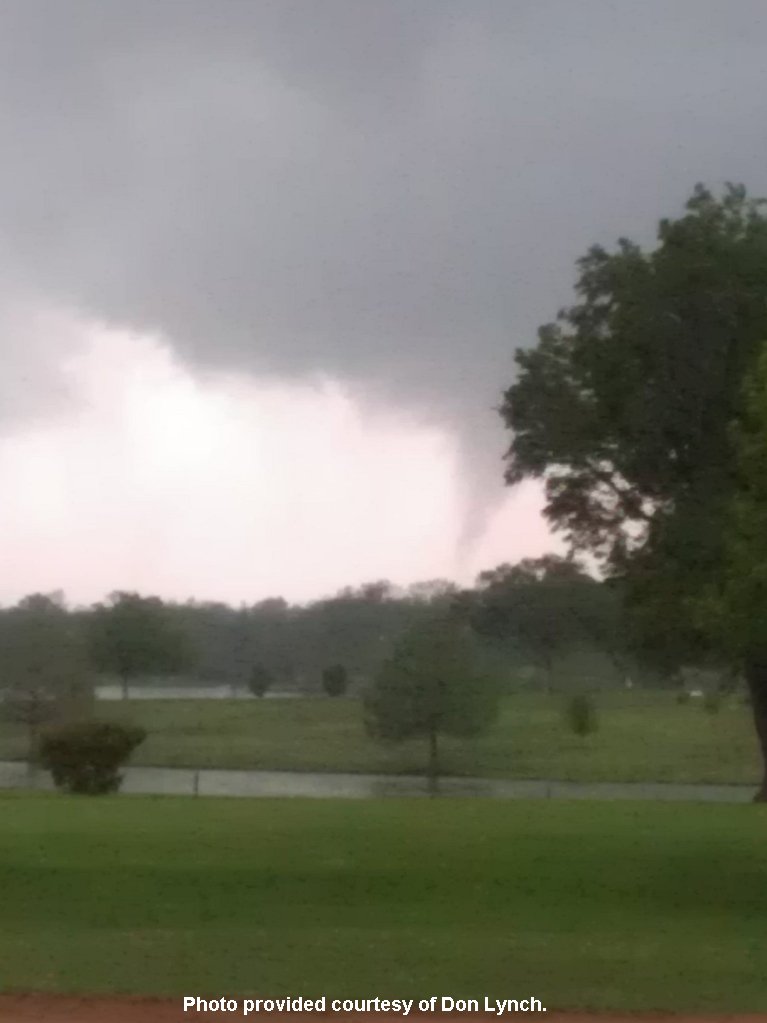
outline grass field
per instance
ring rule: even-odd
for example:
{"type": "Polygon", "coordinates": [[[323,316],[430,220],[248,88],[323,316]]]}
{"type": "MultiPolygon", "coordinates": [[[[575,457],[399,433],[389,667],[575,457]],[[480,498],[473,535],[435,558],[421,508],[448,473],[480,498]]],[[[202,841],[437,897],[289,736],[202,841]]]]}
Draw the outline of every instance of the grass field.
{"type": "MultiPolygon", "coordinates": [[[[758,753],[749,708],[733,697],[717,715],[706,714],[698,702],[679,706],[670,692],[607,692],[598,697],[601,726],[597,733],[582,740],[566,730],[562,720],[562,698],[522,694],[505,699],[500,720],[488,735],[476,741],[443,740],[443,768],[450,774],[495,777],[544,778],[580,781],[650,781],[752,783],[760,776],[758,753]]],[[[423,770],[424,744],[415,742],[394,746],[381,745],[367,738],[362,729],[360,704],[355,700],[305,699],[255,701],[133,701],[100,705],[99,714],[144,724],[150,736],[133,758],[134,763],[164,766],[255,768],[282,770],[417,773],[423,770]]],[[[27,748],[21,729],[0,725],[0,759],[23,757],[27,748]]]]}
{"type": "Polygon", "coordinates": [[[767,862],[764,855],[767,817],[760,807],[461,802],[265,801],[4,796],[0,800],[3,823],[0,832],[0,953],[3,989],[114,992],[386,997],[450,994],[467,997],[539,997],[547,1007],[767,1011],[767,977],[764,971],[764,923],[767,918],[767,862]]]}

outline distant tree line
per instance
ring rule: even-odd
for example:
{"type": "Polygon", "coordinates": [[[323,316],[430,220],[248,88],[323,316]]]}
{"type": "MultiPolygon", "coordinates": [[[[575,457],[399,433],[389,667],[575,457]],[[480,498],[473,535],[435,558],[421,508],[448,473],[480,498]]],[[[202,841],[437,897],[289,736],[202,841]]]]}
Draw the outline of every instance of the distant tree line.
{"type": "Polygon", "coordinates": [[[613,585],[596,580],[575,560],[549,555],[481,572],[475,587],[462,590],[447,581],[420,583],[400,592],[386,582],[370,584],[304,605],[291,605],[279,597],[236,608],[213,601],[166,602],[157,597],[119,591],[90,608],[67,608],[62,594],[31,595],[12,608],[0,609],[0,690],[29,700],[39,690],[27,712],[27,718],[45,717],[46,692],[89,692],[96,679],[115,679],[126,696],[131,685],[172,681],[229,685],[258,695],[284,689],[335,696],[360,695],[390,657],[400,639],[416,627],[446,613],[461,615],[476,637],[476,653],[483,671],[495,675],[506,690],[524,685],[552,691],[566,685],[569,674],[595,678],[603,686],[631,681],[667,685],[673,681],[645,668],[628,646],[620,595],[613,585]]]}

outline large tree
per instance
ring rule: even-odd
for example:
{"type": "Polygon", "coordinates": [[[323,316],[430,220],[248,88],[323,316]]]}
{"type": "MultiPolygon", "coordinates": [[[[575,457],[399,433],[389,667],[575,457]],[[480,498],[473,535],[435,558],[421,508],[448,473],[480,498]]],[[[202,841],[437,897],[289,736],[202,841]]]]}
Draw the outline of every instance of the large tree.
{"type": "Polygon", "coordinates": [[[61,595],[34,594],[22,599],[17,606],[4,613],[0,630],[0,688],[2,695],[2,716],[26,727],[28,739],[28,755],[30,770],[35,761],[40,730],[42,726],[55,721],[84,717],[90,712],[93,694],[92,675],[80,620],[66,610],[61,595]]]}
{"type": "Polygon", "coordinates": [[[549,691],[553,689],[553,670],[556,659],[580,647],[590,647],[606,655],[626,675],[627,668],[618,625],[620,618],[619,604],[613,589],[595,579],[575,560],[554,555],[548,555],[535,559],[525,559],[514,565],[505,564],[479,574],[476,591],[461,595],[461,602],[466,603],[471,624],[480,635],[491,640],[510,642],[520,652],[544,670],[549,691]]]}
{"type": "Polygon", "coordinates": [[[553,691],[552,673],[555,659],[577,639],[569,616],[562,613],[562,578],[558,576],[559,558],[527,559],[515,565],[505,564],[479,573],[470,622],[481,636],[491,639],[510,641],[544,672],[548,691],[553,691]]]}
{"type": "Polygon", "coordinates": [[[469,627],[457,614],[437,614],[415,625],[400,639],[391,656],[383,665],[366,695],[364,707],[366,729],[371,736],[384,740],[395,741],[412,738],[425,738],[428,743],[427,775],[431,794],[436,795],[440,770],[438,743],[439,735],[471,736],[479,734],[491,724],[498,712],[497,692],[493,679],[478,670],[469,627]]]}
{"type": "Polygon", "coordinates": [[[135,678],[149,674],[177,674],[190,666],[193,660],[192,648],[187,637],[174,623],[162,601],[156,597],[144,597],[136,593],[118,591],[112,594],[105,605],[96,605],[88,619],[90,654],[96,670],[116,674],[122,682],[123,698],[127,698],[129,683],[135,678]]]}
{"type": "MultiPolygon", "coordinates": [[[[657,247],[648,252],[624,238],[613,253],[596,246],[579,262],[578,302],[540,330],[537,346],[517,352],[518,378],[505,394],[500,412],[513,435],[507,457],[506,481],[513,484],[528,476],[545,480],[546,516],[567,538],[574,550],[588,551],[600,559],[607,573],[623,580],[636,642],[666,668],[725,656],[715,630],[703,625],[697,610],[701,593],[720,577],[726,564],[725,535],[737,479],[733,427],[743,414],[743,383],[767,334],[767,221],[760,201],[749,199],[744,188],[729,185],[720,199],[698,185],[681,218],[660,222],[657,247]]],[[[746,650],[741,652],[767,764],[767,731],[763,719],[767,681],[767,661],[746,650]]]]}
{"type": "MultiPolygon", "coordinates": [[[[762,683],[767,671],[767,345],[765,343],[753,371],[745,381],[743,414],[733,430],[737,487],[731,505],[725,533],[724,571],[703,595],[700,604],[703,624],[717,636],[721,647],[730,653],[732,661],[742,660],[749,685],[756,726],[762,748],[767,750],[767,687],[762,683]]],[[[767,802],[767,765],[758,798],[767,802]]]]}

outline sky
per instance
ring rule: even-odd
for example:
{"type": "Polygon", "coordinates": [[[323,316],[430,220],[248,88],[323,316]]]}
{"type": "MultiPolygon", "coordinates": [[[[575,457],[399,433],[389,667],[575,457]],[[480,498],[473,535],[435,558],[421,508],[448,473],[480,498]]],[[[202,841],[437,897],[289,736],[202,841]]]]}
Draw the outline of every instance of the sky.
{"type": "Polygon", "coordinates": [[[279,594],[302,602],[379,577],[401,584],[442,576],[468,582],[481,569],[561,547],[541,518],[542,497],[535,483],[504,489],[502,456],[508,441],[496,409],[514,376],[514,350],[535,343],[536,329],[572,300],[576,259],[594,243],[611,245],[622,235],[651,245],[658,219],[678,214],[695,183],[743,182],[753,194],[767,194],[763,98],[767,91],[767,8],[762,0],[513,0],[130,0],[4,0],[0,5],[0,351],[0,603],[32,591],[63,588],[74,602],[90,602],[117,588],[241,603],[279,594]]]}

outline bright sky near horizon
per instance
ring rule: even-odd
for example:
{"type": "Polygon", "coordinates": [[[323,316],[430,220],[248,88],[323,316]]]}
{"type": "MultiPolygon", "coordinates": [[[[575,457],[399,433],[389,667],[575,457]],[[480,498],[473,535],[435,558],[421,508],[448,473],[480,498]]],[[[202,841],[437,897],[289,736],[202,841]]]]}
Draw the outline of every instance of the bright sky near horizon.
{"type": "Polygon", "coordinates": [[[30,591],[64,589],[71,603],[91,603],[115,588],[134,589],[176,599],[196,598],[248,603],[272,594],[299,602],[384,577],[399,585],[440,576],[470,582],[482,567],[550,549],[551,541],[539,515],[540,500],[535,487],[524,486],[490,512],[481,536],[470,547],[460,549],[462,487],[455,439],[448,430],[416,424],[404,414],[369,415],[341,385],[329,379],[265,384],[236,373],[192,373],[160,339],[88,324],[61,313],[39,317],[27,340],[34,342],[34,331],[54,331],[70,340],[61,375],[63,399],[50,414],[44,411],[0,440],[0,473],[5,497],[0,509],[0,600],[9,604],[30,591]]]}

